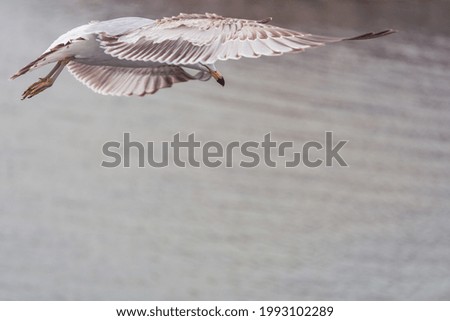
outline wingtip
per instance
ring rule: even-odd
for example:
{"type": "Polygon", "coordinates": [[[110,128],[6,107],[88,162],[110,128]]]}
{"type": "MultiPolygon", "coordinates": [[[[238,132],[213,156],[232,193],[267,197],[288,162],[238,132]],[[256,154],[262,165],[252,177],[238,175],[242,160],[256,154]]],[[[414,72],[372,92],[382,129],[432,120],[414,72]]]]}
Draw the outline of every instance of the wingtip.
{"type": "Polygon", "coordinates": [[[393,29],[389,29],[378,32],[372,32],[364,34],[355,37],[344,39],[347,40],[365,40],[377,38],[385,36],[398,32],[397,30],[393,29]]]}
{"type": "Polygon", "coordinates": [[[395,29],[389,29],[385,30],[374,35],[379,36],[384,36],[396,33],[399,31],[395,29]]]}

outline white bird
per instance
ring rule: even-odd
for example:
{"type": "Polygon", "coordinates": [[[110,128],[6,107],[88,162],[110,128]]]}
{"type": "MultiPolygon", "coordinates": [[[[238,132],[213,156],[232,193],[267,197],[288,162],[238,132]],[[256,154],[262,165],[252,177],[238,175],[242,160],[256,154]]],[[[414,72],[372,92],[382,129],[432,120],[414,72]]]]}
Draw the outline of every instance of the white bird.
{"type": "Polygon", "coordinates": [[[293,52],[300,52],[308,48],[346,40],[362,40],[380,37],[396,32],[391,29],[375,33],[367,33],[359,36],[348,38],[326,37],[303,33],[270,25],[271,18],[257,21],[222,17],[215,14],[181,14],[174,17],[155,20],[136,17],[127,17],[104,21],[95,21],[71,30],[55,40],[43,54],[13,75],[10,79],[15,79],[29,71],[51,63],[57,63],[49,74],[32,85],[23,94],[21,99],[30,98],[51,87],[66,65],[75,78],[97,93],[116,96],[135,95],[142,96],[153,93],[162,88],[170,87],[175,83],[196,80],[206,81],[212,77],[224,87],[225,80],[214,64],[219,60],[239,59],[243,57],[252,58],[263,56],[275,56],[293,52]],[[185,69],[196,70],[197,74],[190,74],[185,69]]]}

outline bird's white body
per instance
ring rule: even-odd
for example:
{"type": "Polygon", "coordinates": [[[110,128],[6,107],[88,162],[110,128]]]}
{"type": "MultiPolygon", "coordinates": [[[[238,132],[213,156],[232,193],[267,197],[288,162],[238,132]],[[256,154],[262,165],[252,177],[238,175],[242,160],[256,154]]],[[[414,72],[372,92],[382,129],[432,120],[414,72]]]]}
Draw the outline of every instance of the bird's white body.
{"type": "MultiPolygon", "coordinates": [[[[59,37],[50,45],[49,49],[50,49],[61,43],[65,43],[73,39],[80,37],[91,35],[95,35],[101,33],[106,33],[112,35],[116,35],[124,33],[132,29],[136,29],[141,27],[150,25],[154,24],[154,20],[138,17],[124,17],[115,19],[103,21],[93,21],[87,24],[81,26],[75,27],[59,37]]],[[[93,38],[94,40],[97,38],[93,38]]]]}
{"type": "Polygon", "coordinates": [[[319,46],[344,40],[359,40],[380,37],[394,32],[392,29],[377,33],[371,33],[352,38],[322,37],[286,29],[267,24],[271,19],[257,21],[222,17],[214,14],[181,14],[175,17],[154,20],[136,17],[127,17],[104,21],[96,21],[75,28],[57,38],[42,55],[16,73],[13,79],[29,71],[51,63],[58,63],[49,75],[31,86],[24,93],[22,98],[30,98],[51,86],[66,65],[71,73],[80,81],[96,92],[107,95],[141,95],[152,94],[161,88],[170,87],[175,83],[193,80],[207,80],[213,77],[223,86],[225,81],[215,66],[215,62],[219,60],[239,59],[243,57],[256,58],[263,56],[275,56],[291,52],[300,52],[308,48],[319,46]],[[195,75],[185,72],[184,67],[198,71],[195,75]]]}
{"type": "MultiPolygon", "coordinates": [[[[114,66],[136,68],[155,67],[163,65],[159,62],[147,61],[134,61],[123,59],[119,59],[105,53],[104,49],[100,47],[98,39],[99,34],[119,35],[128,31],[146,26],[150,26],[156,22],[154,20],[137,17],[124,17],[105,21],[93,21],[88,24],[77,27],[67,32],[56,39],[44,53],[50,51],[60,44],[65,44],[71,42],[73,43],[56,54],[47,63],[57,61],[69,57],[73,57],[75,61],[85,64],[92,65],[114,66]],[[73,41],[79,38],[83,38],[83,41],[73,41]]],[[[207,71],[198,64],[189,66],[193,69],[207,71]]]]}

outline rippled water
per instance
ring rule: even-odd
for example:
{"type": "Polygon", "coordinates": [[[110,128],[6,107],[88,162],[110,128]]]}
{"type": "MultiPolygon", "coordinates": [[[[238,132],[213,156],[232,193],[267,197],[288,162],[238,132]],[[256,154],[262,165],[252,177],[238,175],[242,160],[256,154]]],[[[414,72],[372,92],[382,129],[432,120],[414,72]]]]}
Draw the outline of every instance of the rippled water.
{"type": "Polygon", "coordinates": [[[1,75],[4,80],[43,51],[60,33],[91,20],[135,15],[155,18],[185,12],[216,12],[223,15],[253,18],[274,17],[273,24],[324,35],[350,35],[388,28],[400,29],[398,34],[373,41],[341,44],[310,50],[303,54],[217,64],[228,83],[223,89],[214,82],[181,84],[145,98],[118,98],[95,95],[65,72],[51,89],[28,101],[20,102],[20,93],[47,70],[36,71],[15,81],[2,83],[0,99],[0,299],[108,299],[112,300],[191,299],[317,299],[450,299],[450,167],[450,92],[448,2],[335,1],[198,1],[194,3],[183,1],[34,1],[1,3],[3,37],[1,75]],[[315,139],[322,141],[325,131],[333,131],[337,139],[350,140],[343,153],[350,168],[228,168],[105,169],[101,167],[103,142],[121,139],[124,132],[130,132],[134,140],[161,142],[179,132],[185,135],[194,132],[203,141],[259,140],[270,131],[276,140],[291,140],[299,144],[315,139]]]}

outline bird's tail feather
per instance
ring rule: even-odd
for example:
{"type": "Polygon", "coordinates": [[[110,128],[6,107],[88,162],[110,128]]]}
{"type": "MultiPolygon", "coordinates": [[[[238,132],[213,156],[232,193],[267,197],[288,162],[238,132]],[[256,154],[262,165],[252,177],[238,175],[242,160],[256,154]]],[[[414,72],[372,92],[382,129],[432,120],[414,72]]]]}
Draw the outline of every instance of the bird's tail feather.
{"type": "Polygon", "coordinates": [[[22,68],[20,70],[10,77],[11,80],[13,80],[26,73],[32,69],[37,68],[40,62],[42,62],[43,58],[44,55],[42,55],[36,59],[28,64],[22,68]]]}
{"type": "Polygon", "coordinates": [[[36,68],[37,68],[41,67],[47,64],[55,62],[59,60],[59,57],[52,57],[52,53],[53,55],[59,48],[55,47],[48,51],[47,51],[37,58],[22,68],[17,72],[10,78],[11,80],[15,79],[24,74],[36,68]]]}
{"type": "Polygon", "coordinates": [[[10,79],[15,79],[20,76],[36,68],[42,67],[42,66],[59,61],[71,56],[72,54],[69,49],[72,43],[87,40],[84,38],[80,37],[76,39],[71,40],[66,43],[62,43],[55,46],[45,52],[39,57],[25,66],[12,76],[10,79]]]}

